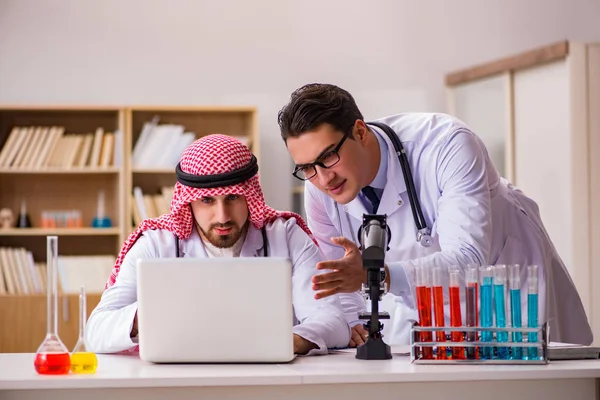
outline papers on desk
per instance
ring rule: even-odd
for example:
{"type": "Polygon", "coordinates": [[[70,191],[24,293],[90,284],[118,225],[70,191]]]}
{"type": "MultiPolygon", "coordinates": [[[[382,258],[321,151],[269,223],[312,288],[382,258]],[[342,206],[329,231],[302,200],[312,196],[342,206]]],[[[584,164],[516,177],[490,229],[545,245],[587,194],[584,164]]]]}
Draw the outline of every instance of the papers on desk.
{"type": "MultiPolygon", "coordinates": [[[[410,345],[397,345],[395,346],[391,346],[391,352],[393,356],[410,356],[410,345]]],[[[357,348],[345,348],[343,349],[330,349],[328,354],[356,354],[357,348]]]]}
{"type": "Polygon", "coordinates": [[[551,360],[571,360],[592,359],[596,359],[600,358],[600,347],[587,346],[581,345],[556,342],[551,342],[548,346],[548,358],[551,360]]]}

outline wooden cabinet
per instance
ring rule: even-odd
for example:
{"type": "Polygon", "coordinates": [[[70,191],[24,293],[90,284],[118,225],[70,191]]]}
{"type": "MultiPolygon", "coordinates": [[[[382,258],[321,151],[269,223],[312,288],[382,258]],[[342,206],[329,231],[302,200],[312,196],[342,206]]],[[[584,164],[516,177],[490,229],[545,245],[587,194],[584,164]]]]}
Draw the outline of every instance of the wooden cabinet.
{"type": "Polygon", "coordinates": [[[450,112],[468,123],[490,148],[492,158],[503,174],[539,205],[541,215],[551,239],[565,263],[578,289],[596,338],[595,342],[600,344],[600,294],[596,289],[600,282],[600,43],[561,42],[449,74],[446,78],[450,112]]]}
{"type": "MultiPolygon", "coordinates": [[[[0,353],[35,352],[44,340],[47,330],[47,297],[43,295],[9,296],[0,296],[0,312],[2,324],[0,328],[0,353]]],[[[78,338],[78,326],[79,300],[78,295],[59,295],[58,300],[58,332],[59,336],[69,351],[73,350],[78,338]]],[[[88,294],[87,299],[87,313],[88,317],[99,301],[101,294],[88,294]]]]}

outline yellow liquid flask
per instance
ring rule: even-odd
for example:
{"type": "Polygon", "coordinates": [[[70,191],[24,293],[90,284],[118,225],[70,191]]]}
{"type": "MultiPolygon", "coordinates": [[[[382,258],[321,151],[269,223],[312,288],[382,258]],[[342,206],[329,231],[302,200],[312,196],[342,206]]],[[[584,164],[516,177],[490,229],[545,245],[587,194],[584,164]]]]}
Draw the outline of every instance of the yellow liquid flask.
{"type": "Polygon", "coordinates": [[[96,372],[98,362],[97,359],[96,354],[87,350],[85,343],[85,326],[87,317],[86,316],[86,296],[85,287],[80,287],[79,304],[79,338],[71,354],[71,372],[77,374],[92,374],[96,372]]]}
{"type": "Polygon", "coordinates": [[[57,314],[57,276],[58,248],[57,244],[58,240],[58,236],[47,236],[47,243],[47,334],[42,343],[37,350],[34,362],[35,369],[38,374],[47,375],[60,375],[69,374],[70,370],[70,359],[68,350],[59,337],[58,333],[57,314]]]}

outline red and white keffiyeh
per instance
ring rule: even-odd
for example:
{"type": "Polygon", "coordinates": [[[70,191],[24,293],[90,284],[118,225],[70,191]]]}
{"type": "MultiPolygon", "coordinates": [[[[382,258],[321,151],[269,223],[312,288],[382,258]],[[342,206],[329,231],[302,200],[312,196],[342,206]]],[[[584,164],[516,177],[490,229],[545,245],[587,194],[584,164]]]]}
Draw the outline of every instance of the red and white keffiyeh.
{"type": "MultiPolygon", "coordinates": [[[[301,228],[315,241],[307,225],[300,215],[295,213],[278,211],[266,205],[257,173],[247,181],[229,186],[210,188],[197,188],[183,185],[179,182],[176,183],[169,214],[165,214],[160,217],[145,220],[133,231],[125,242],[118,256],[105,288],[106,289],[114,284],[125,256],[144,231],[152,229],[165,229],[175,234],[181,239],[189,239],[194,223],[190,203],[203,197],[233,194],[245,196],[248,204],[250,222],[258,229],[280,217],[287,219],[294,217],[301,228]]],[[[248,147],[238,140],[230,136],[219,134],[213,134],[197,140],[187,147],[181,156],[180,165],[182,171],[188,174],[203,176],[215,175],[235,171],[241,169],[249,164],[252,158],[252,154],[248,147]]]]}

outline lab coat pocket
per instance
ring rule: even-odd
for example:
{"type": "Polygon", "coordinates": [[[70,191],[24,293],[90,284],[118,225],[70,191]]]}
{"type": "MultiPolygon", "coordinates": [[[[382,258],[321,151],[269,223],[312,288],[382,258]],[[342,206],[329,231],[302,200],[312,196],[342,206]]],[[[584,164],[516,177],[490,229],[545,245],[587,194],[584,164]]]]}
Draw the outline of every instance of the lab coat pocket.
{"type": "Polygon", "coordinates": [[[511,236],[508,236],[504,244],[502,249],[496,258],[492,260],[492,264],[524,264],[527,260],[523,260],[523,249],[522,242],[518,239],[511,236]]]}

